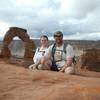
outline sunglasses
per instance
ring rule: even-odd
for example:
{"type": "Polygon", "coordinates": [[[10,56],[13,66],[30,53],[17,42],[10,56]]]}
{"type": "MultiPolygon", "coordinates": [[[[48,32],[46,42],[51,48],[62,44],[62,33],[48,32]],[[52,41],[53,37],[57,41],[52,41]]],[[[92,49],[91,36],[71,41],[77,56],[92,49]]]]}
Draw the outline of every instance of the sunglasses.
{"type": "Polygon", "coordinates": [[[62,35],[54,35],[54,37],[62,37],[62,35]]]}

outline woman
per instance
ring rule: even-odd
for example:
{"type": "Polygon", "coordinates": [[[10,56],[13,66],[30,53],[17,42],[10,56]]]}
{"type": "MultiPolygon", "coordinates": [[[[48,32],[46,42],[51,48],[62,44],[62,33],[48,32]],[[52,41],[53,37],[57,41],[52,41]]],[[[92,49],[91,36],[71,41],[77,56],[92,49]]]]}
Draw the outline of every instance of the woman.
{"type": "Polygon", "coordinates": [[[48,46],[48,37],[46,35],[42,35],[40,38],[40,42],[41,46],[37,48],[35,54],[33,58],[34,64],[30,65],[29,68],[30,69],[40,69],[39,66],[41,64],[41,60],[47,50],[48,46]]]}

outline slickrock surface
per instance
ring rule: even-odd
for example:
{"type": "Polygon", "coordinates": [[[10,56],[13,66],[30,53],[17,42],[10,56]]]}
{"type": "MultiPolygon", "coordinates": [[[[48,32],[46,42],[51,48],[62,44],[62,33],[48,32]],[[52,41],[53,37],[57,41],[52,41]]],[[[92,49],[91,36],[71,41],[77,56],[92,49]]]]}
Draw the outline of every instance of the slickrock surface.
{"type": "MultiPolygon", "coordinates": [[[[5,63],[4,61],[0,61],[0,100],[100,100],[100,74],[99,72],[98,77],[87,77],[79,75],[68,75],[63,73],[50,71],[42,71],[38,70],[32,71],[28,69],[21,67],[17,65],[13,65],[5,63]]],[[[93,75],[95,73],[89,72],[93,75]]]]}

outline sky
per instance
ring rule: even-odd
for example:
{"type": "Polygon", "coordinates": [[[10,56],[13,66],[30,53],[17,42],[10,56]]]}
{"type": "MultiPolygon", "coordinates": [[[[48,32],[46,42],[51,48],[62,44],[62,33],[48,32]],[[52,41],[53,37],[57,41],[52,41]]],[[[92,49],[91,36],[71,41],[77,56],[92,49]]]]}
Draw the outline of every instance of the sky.
{"type": "Polygon", "coordinates": [[[47,35],[49,37],[53,37],[54,32],[58,31],[62,31],[65,39],[82,40],[100,40],[100,0],[0,0],[0,39],[2,39],[6,33],[10,26],[11,27],[18,27],[22,28],[27,29],[27,32],[31,38],[37,38],[41,36],[43,34],[47,35]]]}

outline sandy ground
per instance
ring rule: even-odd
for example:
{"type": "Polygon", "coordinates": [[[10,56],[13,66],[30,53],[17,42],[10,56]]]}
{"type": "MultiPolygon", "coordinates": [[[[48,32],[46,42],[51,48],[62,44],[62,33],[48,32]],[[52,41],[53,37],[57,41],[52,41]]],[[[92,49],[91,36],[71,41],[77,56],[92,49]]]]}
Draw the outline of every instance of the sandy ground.
{"type": "Polygon", "coordinates": [[[91,72],[85,73],[87,74],[68,75],[63,73],[50,71],[32,71],[28,69],[21,67],[22,66],[8,64],[1,60],[0,61],[0,100],[100,100],[100,73],[91,72]],[[91,76],[91,77],[89,77],[87,76],[91,76]],[[96,76],[94,77],[92,77],[92,76],[96,76]]]}

